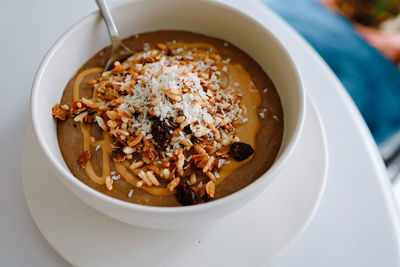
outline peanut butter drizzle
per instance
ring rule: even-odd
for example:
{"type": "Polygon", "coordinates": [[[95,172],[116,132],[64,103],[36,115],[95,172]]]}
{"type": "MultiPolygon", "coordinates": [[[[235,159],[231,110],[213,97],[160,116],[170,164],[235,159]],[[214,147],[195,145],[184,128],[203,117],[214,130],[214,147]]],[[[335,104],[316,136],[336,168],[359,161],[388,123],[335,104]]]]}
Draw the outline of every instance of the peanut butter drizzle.
{"type": "MultiPolygon", "coordinates": [[[[103,72],[103,68],[97,67],[96,68],[92,68],[85,70],[78,74],[74,81],[73,88],[73,100],[74,102],[79,100],[80,96],[80,86],[84,78],[89,75],[103,72]]],[[[95,95],[96,94],[92,95],[95,96],[95,95]]]]}
{"type": "MultiPolygon", "coordinates": [[[[228,69],[229,81],[228,86],[232,87],[242,94],[242,102],[247,108],[247,112],[246,116],[248,120],[245,124],[237,128],[237,134],[241,141],[250,144],[256,151],[256,136],[260,129],[260,122],[258,118],[257,109],[261,104],[261,97],[250,76],[243,68],[240,64],[227,64],[228,69]],[[239,82],[239,86],[234,85],[239,82]]],[[[109,134],[106,132],[103,133],[103,139],[93,142],[90,141],[90,126],[81,123],[81,128],[84,139],[84,150],[90,150],[91,146],[95,147],[100,145],[103,154],[103,162],[102,175],[98,176],[94,171],[91,160],[88,161],[85,168],[87,174],[92,181],[98,184],[104,184],[107,176],[110,176],[110,155],[112,151],[111,145],[113,141],[109,134]]],[[[141,169],[145,170],[145,168],[130,170],[128,161],[120,163],[114,162],[116,169],[120,175],[128,183],[136,187],[139,180],[137,175],[141,169]]],[[[88,69],[80,73],[76,78],[73,85],[73,101],[79,101],[80,86],[84,78],[89,75],[103,72],[103,69],[98,67],[88,69]]],[[[246,160],[238,162],[232,159],[230,163],[222,166],[219,173],[221,177],[216,180],[216,185],[220,184],[223,180],[239,167],[251,160],[253,155],[246,160]]],[[[197,48],[202,48],[211,49],[217,52],[216,48],[210,44],[198,42],[194,43],[184,43],[178,42],[169,46],[173,49],[180,47],[197,48]]],[[[171,192],[166,188],[144,186],[140,187],[151,194],[159,196],[167,196],[175,194],[175,190],[171,192]]],[[[196,192],[200,189],[196,186],[192,186],[196,192]]]]}
{"type": "Polygon", "coordinates": [[[212,45],[207,43],[199,42],[186,43],[182,42],[178,42],[171,44],[168,46],[172,49],[176,49],[180,47],[195,48],[204,48],[208,50],[213,50],[211,51],[217,52],[218,50],[212,45]]]}
{"type": "MultiPolygon", "coordinates": [[[[84,151],[90,151],[90,145],[95,146],[100,145],[103,151],[103,163],[102,176],[98,176],[95,172],[93,168],[91,160],[88,161],[85,167],[85,171],[92,181],[98,184],[104,184],[106,178],[110,173],[109,153],[111,153],[111,146],[107,145],[110,141],[111,137],[105,132],[103,134],[103,140],[92,143],[90,141],[90,127],[86,125],[81,122],[81,128],[84,139],[84,151]]],[[[73,102],[78,101],[80,97],[80,86],[84,78],[89,75],[99,73],[104,70],[101,68],[92,68],[84,71],[80,73],[76,78],[73,85],[73,102]]]]}

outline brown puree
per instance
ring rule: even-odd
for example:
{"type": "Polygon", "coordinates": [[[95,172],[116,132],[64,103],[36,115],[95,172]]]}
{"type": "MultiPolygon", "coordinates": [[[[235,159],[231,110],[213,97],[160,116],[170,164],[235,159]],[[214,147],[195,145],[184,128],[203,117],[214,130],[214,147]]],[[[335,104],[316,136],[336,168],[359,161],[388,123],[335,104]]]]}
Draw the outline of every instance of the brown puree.
{"type": "MultiPolygon", "coordinates": [[[[222,167],[220,173],[221,177],[217,179],[214,199],[220,198],[237,191],[253,182],[271,167],[280,148],[283,132],[283,115],[280,100],[273,83],[257,63],[245,53],[231,44],[219,39],[184,31],[156,31],[142,34],[125,39],[124,43],[134,51],[142,51],[145,44],[154,47],[159,43],[175,42],[170,46],[207,46],[214,47],[224,59],[230,58],[228,66],[229,86],[235,88],[243,95],[242,102],[247,108],[247,122],[236,129],[241,142],[249,143],[255,149],[255,154],[245,161],[236,161],[230,157],[231,163],[222,167]]],[[[89,186],[107,195],[126,201],[141,204],[156,206],[175,206],[180,205],[175,196],[175,191],[171,192],[166,189],[165,182],[160,181],[161,187],[154,187],[143,186],[139,188],[135,186],[138,181],[137,174],[138,170],[128,171],[129,162],[116,163],[110,158],[112,138],[97,126],[89,126],[69,118],[64,121],[58,121],[57,130],[59,145],[65,161],[74,176],[89,186]],[[91,150],[92,157],[83,169],[76,160],[85,150],[91,150]],[[121,179],[114,180],[112,190],[108,190],[104,184],[111,171],[121,175],[121,179]],[[90,136],[95,137],[96,142],[90,142],[90,136]],[[129,195],[130,189],[134,189],[133,193],[129,195]],[[95,149],[100,145],[100,149],[95,149]]],[[[105,65],[110,53],[110,47],[106,47],[95,55],[84,64],[66,86],[61,102],[68,105],[82,97],[92,98],[93,88],[88,85],[88,81],[97,78],[102,71],[100,67],[105,65]]],[[[197,192],[199,188],[193,187],[197,192]]],[[[203,179],[198,177],[198,181],[203,179]]]]}

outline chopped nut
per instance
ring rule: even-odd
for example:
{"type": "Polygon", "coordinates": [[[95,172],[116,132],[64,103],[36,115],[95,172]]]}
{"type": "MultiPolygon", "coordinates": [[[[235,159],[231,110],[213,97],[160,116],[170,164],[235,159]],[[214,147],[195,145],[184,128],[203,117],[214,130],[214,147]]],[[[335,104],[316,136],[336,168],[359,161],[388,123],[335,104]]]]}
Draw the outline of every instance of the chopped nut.
{"type": "Polygon", "coordinates": [[[185,156],[183,155],[183,151],[181,148],[175,151],[178,151],[177,155],[178,161],[177,159],[176,165],[178,173],[180,176],[184,176],[184,172],[183,167],[185,160],[185,156]]]}
{"type": "Polygon", "coordinates": [[[127,146],[123,148],[123,152],[126,154],[131,154],[135,152],[136,151],[132,148],[128,146],[127,146]]]}
{"type": "Polygon", "coordinates": [[[137,182],[136,186],[138,187],[142,187],[144,183],[144,181],[142,180],[138,182],[137,182]]]}
{"type": "Polygon", "coordinates": [[[146,166],[146,167],[148,167],[146,168],[152,171],[158,176],[160,176],[160,169],[158,167],[151,164],[146,166]]]}
{"type": "Polygon", "coordinates": [[[116,121],[111,120],[107,121],[107,126],[111,128],[115,128],[119,125],[115,122],[116,121]]]}
{"type": "Polygon", "coordinates": [[[156,46],[158,49],[165,51],[169,50],[168,49],[167,45],[166,45],[163,43],[157,43],[156,46]]]}
{"type": "Polygon", "coordinates": [[[83,112],[74,117],[74,121],[78,122],[82,121],[84,117],[88,115],[88,112],[86,111],[84,112],[83,112]]]}
{"type": "Polygon", "coordinates": [[[162,162],[161,166],[164,168],[166,168],[170,167],[170,162],[168,161],[164,161],[166,162],[162,162]]]}
{"type": "Polygon", "coordinates": [[[165,91],[167,96],[172,100],[179,102],[182,101],[182,93],[179,89],[175,88],[171,88],[165,91]]]}
{"type": "Polygon", "coordinates": [[[88,85],[91,85],[89,86],[96,84],[97,82],[98,81],[93,79],[88,81],[88,85]]]}
{"type": "Polygon", "coordinates": [[[229,151],[227,150],[220,150],[222,151],[217,151],[216,153],[216,157],[217,156],[225,158],[229,158],[229,151]]]}
{"type": "Polygon", "coordinates": [[[96,116],[95,119],[97,122],[99,126],[102,130],[107,131],[107,128],[103,119],[104,118],[102,118],[98,116],[96,116]]]}
{"type": "Polygon", "coordinates": [[[192,147],[193,145],[193,143],[188,139],[183,139],[180,143],[187,147],[188,148],[192,147]]]}
{"type": "Polygon", "coordinates": [[[64,104],[60,106],[62,110],[64,110],[68,111],[69,110],[69,106],[66,104],[64,104]]]}
{"type": "Polygon", "coordinates": [[[67,118],[68,112],[62,108],[61,109],[59,104],[57,104],[53,106],[52,110],[52,114],[54,118],[61,120],[66,120],[67,118]]]}
{"type": "Polygon", "coordinates": [[[144,161],[140,161],[136,162],[133,162],[129,167],[130,170],[132,170],[142,167],[144,165],[144,161]]]}
{"type": "Polygon", "coordinates": [[[190,182],[192,185],[196,183],[196,172],[195,174],[194,170],[190,176],[190,182]]]}
{"type": "Polygon", "coordinates": [[[109,110],[109,107],[105,105],[101,104],[98,109],[100,111],[105,111],[109,110]]]}
{"type": "Polygon", "coordinates": [[[200,154],[206,154],[206,152],[202,147],[200,144],[196,143],[194,144],[194,148],[196,151],[197,152],[200,154]]]}
{"type": "Polygon", "coordinates": [[[220,130],[217,130],[213,124],[209,124],[209,129],[210,127],[212,134],[213,132],[214,138],[215,140],[219,142],[220,140],[221,142],[221,135],[219,131],[220,130]]]}
{"type": "Polygon", "coordinates": [[[212,156],[210,156],[206,164],[203,168],[203,172],[206,173],[210,171],[208,170],[211,170],[213,163],[214,165],[215,158],[212,156]]]}
{"type": "Polygon", "coordinates": [[[72,105],[71,113],[72,117],[74,117],[82,112],[86,110],[86,106],[80,101],[75,101],[77,102],[73,102],[72,105]]]}
{"type": "Polygon", "coordinates": [[[216,179],[215,175],[211,172],[207,172],[206,174],[209,179],[213,181],[216,181],[216,179]]]}
{"type": "MultiPolygon", "coordinates": [[[[181,75],[185,76],[186,75],[192,70],[190,68],[186,68],[182,71],[181,75]]],[[[187,90],[185,91],[188,91],[187,88],[183,88],[187,90]]]]}
{"type": "Polygon", "coordinates": [[[225,146],[226,146],[230,145],[232,140],[231,139],[229,136],[227,137],[222,139],[221,144],[225,146]]]}
{"type": "Polygon", "coordinates": [[[81,98],[83,99],[81,100],[86,106],[90,108],[94,108],[94,109],[99,107],[101,105],[97,102],[94,102],[85,98],[81,98]]]}
{"type": "Polygon", "coordinates": [[[119,128],[118,133],[126,137],[130,135],[128,131],[121,129],[120,130],[119,128]]]}
{"type": "Polygon", "coordinates": [[[152,182],[151,181],[147,176],[145,172],[141,170],[138,174],[138,177],[142,179],[148,186],[152,186],[152,182]]]}
{"type": "Polygon", "coordinates": [[[215,192],[215,183],[213,181],[209,181],[206,185],[206,191],[208,195],[212,198],[214,198],[215,192]]]}
{"type": "Polygon", "coordinates": [[[233,121],[232,124],[233,126],[237,127],[243,124],[243,120],[241,119],[237,119],[233,121]]]}
{"type": "Polygon", "coordinates": [[[147,177],[152,183],[153,184],[157,186],[159,186],[160,185],[157,179],[154,175],[152,171],[147,171],[146,174],[147,177]]]}
{"type": "Polygon", "coordinates": [[[224,117],[223,119],[219,124],[219,126],[224,126],[231,122],[231,119],[228,117],[224,117]]]}
{"type": "Polygon", "coordinates": [[[77,161],[81,167],[82,167],[86,166],[87,162],[91,159],[91,152],[86,150],[87,151],[85,151],[81,154],[77,160],[77,161]]]}
{"type": "Polygon", "coordinates": [[[143,138],[143,136],[144,135],[140,134],[139,135],[130,141],[128,143],[129,146],[132,147],[133,147],[140,143],[143,138]]]}
{"type": "Polygon", "coordinates": [[[113,188],[113,181],[110,176],[107,176],[105,181],[106,187],[110,192],[113,188]]]}
{"type": "Polygon", "coordinates": [[[197,137],[201,137],[206,135],[211,131],[208,129],[204,129],[196,132],[195,133],[194,135],[197,137]]]}
{"type": "Polygon", "coordinates": [[[172,192],[179,184],[181,179],[180,177],[178,177],[174,178],[167,186],[167,189],[172,192]]]}
{"type": "Polygon", "coordinates": [[[159,175],[160,177],[165,179],[169,179],[170,175],[170,173],[169,169],[165,168],[160,171],[160,175],[159,175]]]}
{"type": "Polygon", "coordinates": [[[190,124],[189,121],[185,121],[187,120],[183,121],[180,125],[180,128],[183,129],[190,124]]]}
{"type": "Polygon", "coordinates": [[[106,112],[107,117],[111,120],[115,120],[119,118],[118,113],[115,111],[109,111],[111,110],[107,111],[106,112]]]}
{"type": "Polygon", "coordinates": [[[180,124],[185,121],[186,117],[185,119],[185,116],[178,116],[180,117],[176,118],[175,122],[179,124],[180,124]]]}

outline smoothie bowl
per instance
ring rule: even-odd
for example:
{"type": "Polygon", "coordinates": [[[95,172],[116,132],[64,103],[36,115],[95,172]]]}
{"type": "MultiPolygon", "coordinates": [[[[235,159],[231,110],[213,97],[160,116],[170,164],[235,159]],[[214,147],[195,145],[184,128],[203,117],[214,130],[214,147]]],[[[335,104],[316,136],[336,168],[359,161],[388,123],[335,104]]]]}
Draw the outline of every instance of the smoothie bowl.
{"type": "Polygon", "coordinates": [[[68,30],[49,51],[37,72],[31,95],[31,113],[34,130],[40,145],[60,179],[75,195],[100,212],[126,223],[151,228],[170,228],[191,227],[205,224],[239,209],[265,189],[293,151],[303,124],[305,105],[303,86],[295,66],[284,48],[268,29],[243,13],[224,4],[211,1],[162,1],[153,0],[127,2],[111,9],[125,43],[134,53],[124,61],[116,62],[110,71],[102,70],[110,53],[107,31],[98,13],[90,15],[68,30]]]}

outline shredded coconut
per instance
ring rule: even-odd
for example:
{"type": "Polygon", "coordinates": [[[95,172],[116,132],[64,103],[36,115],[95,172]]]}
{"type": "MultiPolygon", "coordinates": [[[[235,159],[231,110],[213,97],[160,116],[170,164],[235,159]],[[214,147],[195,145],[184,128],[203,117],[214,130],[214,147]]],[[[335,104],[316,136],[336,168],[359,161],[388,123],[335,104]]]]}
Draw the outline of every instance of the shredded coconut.
{"type": "Polygon", "coordinates": [[[265,118],[265,113],[266,115],[267,109],[265,108],[259,113],[259,117],[263,119],[265,118]]]}
{"type": "Polygon", "coordinates": [[[122,177],[119,175],[115,175],[111,176],[112,180],[118,180],[122,177]]]}
{"type": "Polygon", "coordinates": [[[135,189],[131,189],[128,194],[128,197],[131,198],[133,194],[134,190],[135,189]]]}

